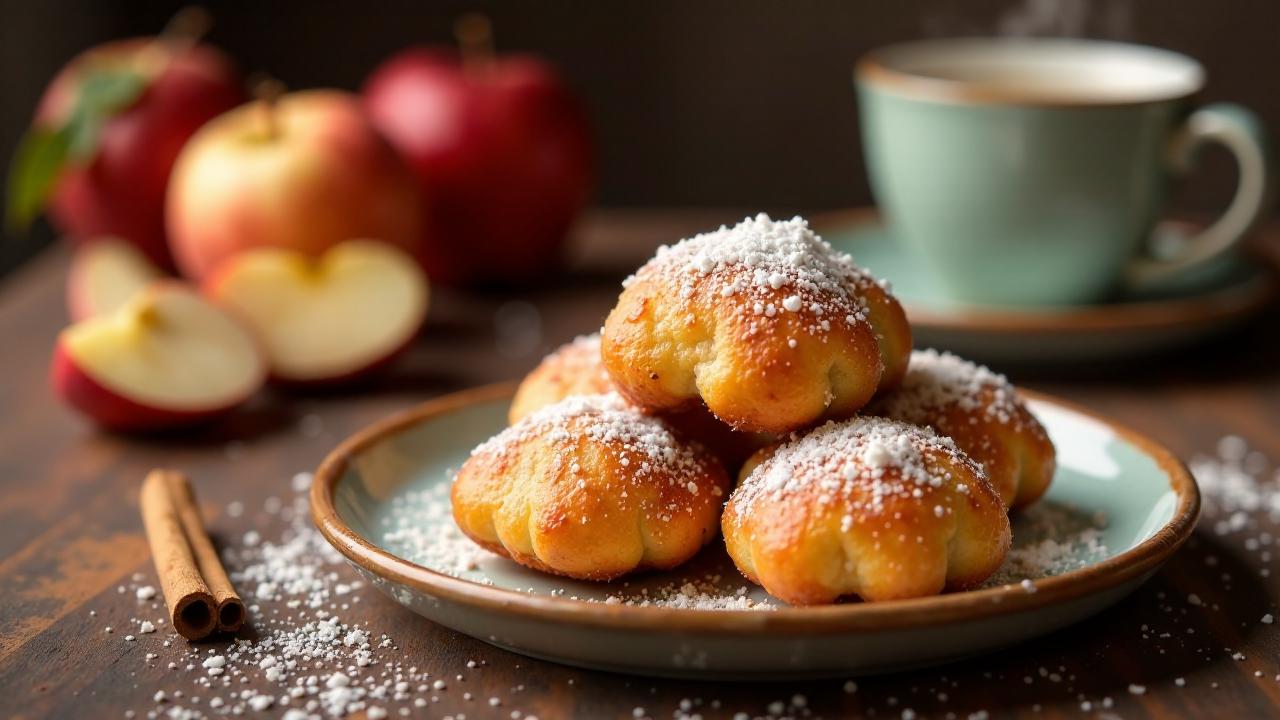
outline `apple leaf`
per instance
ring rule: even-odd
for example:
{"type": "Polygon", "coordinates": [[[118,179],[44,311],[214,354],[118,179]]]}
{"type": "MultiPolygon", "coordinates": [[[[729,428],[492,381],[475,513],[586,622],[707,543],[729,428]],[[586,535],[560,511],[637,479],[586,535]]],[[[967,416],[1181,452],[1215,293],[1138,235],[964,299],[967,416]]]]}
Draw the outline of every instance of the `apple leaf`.
{"type": "Polygon", "coordinates": [[[137,101],[147,86],[147,78],[140,73],[129,71],[100,71],[87,74],[81,82],[79,100],[67,124],[72,136],[70,150],[72,160],[85,161],[91,158],[96,150],[101,129],[106,122],[137,101]]]}
{"type": "Polygon", "coordinates": [[[96,152],[101,131],[106,122],[136,102],[147,86],[148,78],[139,72],[118,70],[106,71],[99,70],[86,74],[80,82],[76,104],[63,125],[56,128],[34,126],[22,137],[14,155],[7,180],[6,225],[11,232],[25,231],[44,208],[63,168],[70,162],[89,162],[96,152]]]}
{"type": "Polygon", "coordinates": [[[24,134],[19,143],[11,165],[7,184],[6,225],[11,232],[25,231],[38,214],[42,211],[65,162],[71,146],[71,134],[67,129],[53,130],[36,127],[24,134]]]}

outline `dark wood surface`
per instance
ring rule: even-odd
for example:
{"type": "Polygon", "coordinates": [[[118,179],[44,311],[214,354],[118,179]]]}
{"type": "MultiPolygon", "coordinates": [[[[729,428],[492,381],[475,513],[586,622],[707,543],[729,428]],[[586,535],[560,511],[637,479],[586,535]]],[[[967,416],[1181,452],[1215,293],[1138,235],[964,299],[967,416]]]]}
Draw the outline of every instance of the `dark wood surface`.
{"type": "MultiPolygon", "coordinates": [[[[126,627],[137,606],[131,594],[117,592],[137,572],[157,586],[138,514],[137,489],[147,469],[160,464],[190,472],[219,538],[237,538],[252,528],[271,538],[281,521],[258,510],[269,496],[287,496],[292,475],[313,468],[337,441],[375,419],[441,393],[521,375],[555,344],[598,327],[616,294],[618,280],[658,244],[740,216],[735,211],[596,212],[579,232],[567,276],[520,295],[437,293],[424,336],[388,375],[365,388],[319,396],[268,395],[228,419],[191,435],[142,439],[102,434],[54,401],[45,378],[50,349],[66,318],[62,297],[67,251],[51,250],[0,285],[0,608],[0,716],[120,718],[130,709],[145,718],[157,690],[191,689],[191,678],[163,670],[181,648],[122,641],[103,626],[126,627]],[[236,518],[222,511],[235,499],[249,509],[236,518]],[[149,664],[137,656],[150,651],[160,656],[149,664]]],[[[1258,618],[1277,609],[1280,575],[1259,572],[1274,563],[1243,543],[1247,533],[1218,537],[1206,517],[1191,544],[1141,590],[1093,620],[1017,648],[950,666],[885,677],[859,678],[856,694],[844,693],[841,681],[736,684],[681,682],[595,673],[523,658],[433,625],[368,589],[348,618],[395,637],[407,663],[446,677],[465,671],[474,701],[449,691],[415,718],[463,712],[469,718],[510,717],[513,709],[546,719],[629,717],[638,705],[654,718],[678,717],[683,704],[704,717],[765,714],[770,704],[804,694],[808,717],[900,717],[909,706],[921,717],[965,717],[982,710],[994,716],[1269,717],[1280,714],[1280,625],[1261,624],[1258,618]],[[492,694],[508,700],[496,710],[482,700],[492,694]],[[463,670],[468,658],[484,662],[478,670],[463,670]],[[1129,684],[1146,685],[1146,694],[1131,694],[1129,684]],[[1204,601],[1197,607],[1186,602],[1192,592],[1204,601]]],[[[1175,357],[1132,364],[1012,375],[1030,387],[1059,394],[1146,432],[1184,457],[1211,452],[1223,434],[1237,433],[1271,458],[1280,458],[1280,342],[1273,314],[1235,336],[1175,357]]]]}

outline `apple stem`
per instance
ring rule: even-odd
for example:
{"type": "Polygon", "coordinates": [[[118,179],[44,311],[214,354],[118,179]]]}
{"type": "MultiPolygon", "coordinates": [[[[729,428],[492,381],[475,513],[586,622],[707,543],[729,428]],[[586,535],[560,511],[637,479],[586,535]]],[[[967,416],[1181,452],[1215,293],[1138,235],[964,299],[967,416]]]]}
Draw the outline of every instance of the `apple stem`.
{"type": "Polygon", "coordinates": [[[488,17],[480,13],[468,13],[455,20],[453,31],[460,48],[464,69],[471,70],[485,70],[491,65],[494,55],[492,24],[488,17]]]}
{"type": "Polygon", "coordinates": [[[277,79],[267,76],[262,76],[252,83],[252,93],[261,105],[263,122],[262,129],[264,138],[269,141],[277,138],[279,134],[279,124],[277,116],[277,102],[285,90],[284,84],[277,79]]]}
{"type": "Polygon", "coordinates": [[[137,69],[145,75],[156,77],[164,71],[172,57],[193,47],[208,31],[212,24],[211,15],[204,8],[197,6],[187,6],[177,12],[154,39],[147,43],[142,52],[138,54],[137,69]]]}
{"type": "Polygon", "coordinates": [[[212,25],[212,18],[210,13],[204,8],[200,6],[186,6],[179,10],[168,22],[158,37],[158,41],[172,52],[185,49],[197,43],[209,30],[212,25]]]}

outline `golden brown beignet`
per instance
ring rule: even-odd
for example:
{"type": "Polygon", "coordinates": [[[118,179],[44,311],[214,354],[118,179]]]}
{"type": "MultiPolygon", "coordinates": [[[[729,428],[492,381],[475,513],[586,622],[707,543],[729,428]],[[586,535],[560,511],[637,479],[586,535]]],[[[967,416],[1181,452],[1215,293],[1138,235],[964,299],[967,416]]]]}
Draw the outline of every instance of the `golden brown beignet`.
{"type": "Polygon", "coordinates": [[[593,334],[578,337],[560,347],[544,358],[537,367],[522,380],[515,393],[508,415],[509,423],[514,424],[524,417],[541,408],[571,396],[605,394],[613,392],[615,388],[600,358],[600,334],[593,334]]]}
{"type": "Polygon", "coordinates": [[[575,396],[539,410],[476,448],[457,474],[452,489],[452,511],[458,527],[479,545],[524,565],[550,573],[581,579],[608,580],[642,569],[669,569],[686,561],[716,535],[721,504],[731,482],[719,462],[700,446],[679,440],[661,420],[637,412],[615,395],[575,396]]]}
{"type": "Polygon", "coordinates": [[[609,373],[622,396],[650,412],[675,410],[702,402],[720,419],[739,430],[782,433],[805,427],[825,418],[843,418],[854,414],[880,390],[894,387],[905,372],[911,345],[910,328],[900,305],[879,282],[812,232],[803,218],[777,222],[762,214],[729,228],[723,227],[664,248],[624,284],[624,290],[603,328],[602,356],[609,373]]]}
{"type": "Polygon", "coordinates": [[[978,585],[999,568],[1010,546],[1010,525],[1001,501],[986,479],[981,467],[962,453],[950,439],[938,436],[931,430],[877,417],[859,417],[843,422],[832,422],[777,447],[759,451],[743,469],[744,478],[731,496],[721,522],[727,550],[741,572],[775,596],[794,605],[828,604],[847,594],[873,601],[920,597],[978,585]]]}
{"type": "MultiPolygon", "coordinates": [[[[509,413],[509,422],[514,423],[532,412],[570,396],[608,393],[616,390],[601,360],[600,334],[579,337],[548,355],[518,386],[509,413]]],[[[766,434],[736,431],[713,416],[699,403],[692,407],[656,414],[683,437],[702,443],[719,459],[727,470],[734,473],[753,452],[776,441],[777,437],[766,434]]]]}
{"type": "Polygon", "coordinates": [[[1015,388],[1004,376],[954,355],[933,350],[912,352],[908,373],[899,387],[872,405],[869,412],[913,424],[929,426],[940,434],[951,437],[963,451],[982,466],[1007,507],[1020,508],[1032,503],[1044,494],[1052,480],[1056,465],[1055,449],[1045,430],[1018,396],[1015,388]]]}

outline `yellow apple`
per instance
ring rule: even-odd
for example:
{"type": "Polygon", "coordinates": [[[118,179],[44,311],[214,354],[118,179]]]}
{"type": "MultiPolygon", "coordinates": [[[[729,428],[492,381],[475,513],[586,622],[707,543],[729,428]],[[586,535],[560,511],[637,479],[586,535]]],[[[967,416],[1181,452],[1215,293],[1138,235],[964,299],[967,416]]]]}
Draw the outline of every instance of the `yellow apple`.
{"type": "Polygon", "coordinates": [[[422,240],[423,217],[422,196],[405,164],[366,119],[356,97],[333,89],[292,93],[273,101],[261,100],[241,106],[210,121],[186,144],[173,169],[166,204],[166,220],[170,245],[179,269],[190,278],[204,279],[223,262],[243,251],[259,248],[279,248],[317,255],[348,238],[377,237],[415,254],[422,240]]]}

